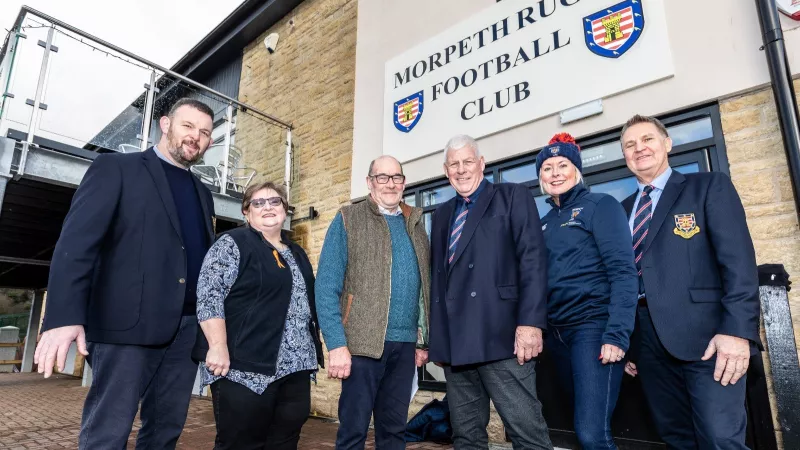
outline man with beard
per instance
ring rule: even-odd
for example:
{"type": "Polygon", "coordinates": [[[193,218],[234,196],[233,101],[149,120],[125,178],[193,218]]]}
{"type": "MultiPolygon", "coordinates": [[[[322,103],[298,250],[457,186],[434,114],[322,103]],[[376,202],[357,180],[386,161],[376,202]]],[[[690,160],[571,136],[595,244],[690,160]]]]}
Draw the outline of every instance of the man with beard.
{"type": "Polygon", "coordinates": [[[76,340],[78,351],[87,357],[94,378],[84,406],[79,444],[80,449],[125,448],[140,401],[142,425],[135,448],[174,449],[184,424],[197,367],[190,357],[198,326],[195,313],[196,286],[203,258],[213,239],[213,199],[208,189],[187,170],[209,149],[214,113],[204,102],[182,98],[160,120],[162,136],[158,144],[142,153],[99,155],[88,170],[74,196],[51,261],[47,303],[41,337],[34,358],[45,378],[52,375],[54,364],[62,371],[70,344],[76,340]]]}

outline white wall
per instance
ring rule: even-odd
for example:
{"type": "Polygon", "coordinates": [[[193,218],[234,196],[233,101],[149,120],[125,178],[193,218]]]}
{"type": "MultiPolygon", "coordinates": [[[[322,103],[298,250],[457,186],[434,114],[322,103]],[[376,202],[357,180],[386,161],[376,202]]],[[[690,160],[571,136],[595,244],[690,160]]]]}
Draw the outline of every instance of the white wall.
{"type": "MultiPolygon", "coordinates": [[[[579,137],[621,126],[633,114],[662,114],[719,99],[769,83],[769,75],[765,57],[759,49],[762,43],[755,0],[667,0],[665,4],[670,42],[675,70],[674,77],[634,90],[603,99],[604,114],[561,127],[557,114],[478,140],[488,163],[525,153],[545,145],[553,133],[567,131],[579,137]]],[[[438,34],[445,29],[495,4],[495,0],[408,0],[401,2],[386,0],[360,0],[358,14],[353,159],[351,198],[363,197],[368,193],[364,180],[369,162],[382,154],[383,110],[383,86],[385,62],[400,53],[438,34]]],[[[405,164],[407,183],[414,183],[442,176],[442,156],[440,152],[405,164]]],[[[800,23],[782,16],[790,63],[796,74],[800,65],[800,23]]],[[[598,2],[598,8],[617,3],[610,0],[580,0],[598,2]]],[[[537,4],[532,0],[503,0],[519,2],[520,6],[537,4]]]]}

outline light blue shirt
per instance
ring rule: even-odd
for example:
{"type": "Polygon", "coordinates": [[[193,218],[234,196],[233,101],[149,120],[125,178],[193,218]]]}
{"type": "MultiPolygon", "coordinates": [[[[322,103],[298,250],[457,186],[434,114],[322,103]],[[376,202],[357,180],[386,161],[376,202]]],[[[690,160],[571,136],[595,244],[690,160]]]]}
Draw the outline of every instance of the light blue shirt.
{"type": "MultiPolygon", "coordinates": [[[[662,174],[655,178],[651,184],[654,188],[649,195],[652,202],[652,211],[655,211],[657,204],[664,189],[673,171],[670,166],[662,174]]],[[[637,181],[638,190],[629,219],[629,227],[633,235],[634,219],[645,185],[637,181]]]]}

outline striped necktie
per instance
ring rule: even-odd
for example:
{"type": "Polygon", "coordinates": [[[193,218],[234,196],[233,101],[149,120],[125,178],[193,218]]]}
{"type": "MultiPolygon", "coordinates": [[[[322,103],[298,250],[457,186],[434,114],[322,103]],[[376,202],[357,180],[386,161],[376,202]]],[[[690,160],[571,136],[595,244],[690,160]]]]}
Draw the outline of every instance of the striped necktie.
{"type": "Polygon", "coordinates": [[[636,266],[638,271],[639,279],[639,293],[644,294],[644,285],[642,277],[641,260],[643,253],[644,245],[648,232],[649,224],[652,217],[652,200],[649,195],[655,187],[649,185],[644,187],[638,205],[638,209],[635,213],[633,224],[633,246],[636,266]]]}
{"type": "Polygon", "coordinates": [[[448,264],[452,262],[457,248],[457,244],[459,240],[466,221],[466,219],[468,212],[468,208],[470,201],[468,198],[464,198],[464,202],[465,202],[463,211],[456,217],[450,237],[448,251],[448,264]]]}

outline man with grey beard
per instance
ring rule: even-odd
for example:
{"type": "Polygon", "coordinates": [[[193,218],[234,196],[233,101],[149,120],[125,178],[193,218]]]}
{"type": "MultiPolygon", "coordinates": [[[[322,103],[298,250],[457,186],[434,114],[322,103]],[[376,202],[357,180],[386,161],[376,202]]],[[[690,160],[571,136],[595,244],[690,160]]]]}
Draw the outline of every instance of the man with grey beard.
{"type": "Polygon", "coordinates": [[[99,155],[89,168],[75,194],[51,261],[47,302],[41,337],[34,358],[45,378],[51,376],[55,364],[62,371],[70,345],[74,340],[93,370],[93,382],[84,405],[79,449],[125,448],[141,400],[141,426],[135,448],[174,449],[183,428],[197,368],[190,355],[198,328],[195,312],[196,286],[202,261],[213,239],[213,200],[209,190],[187,169],[200,159],[211,143],[213,112],[204,102],[181,98],[160,121],[162,136],[158,144],[142,153],[99,155]]]}

